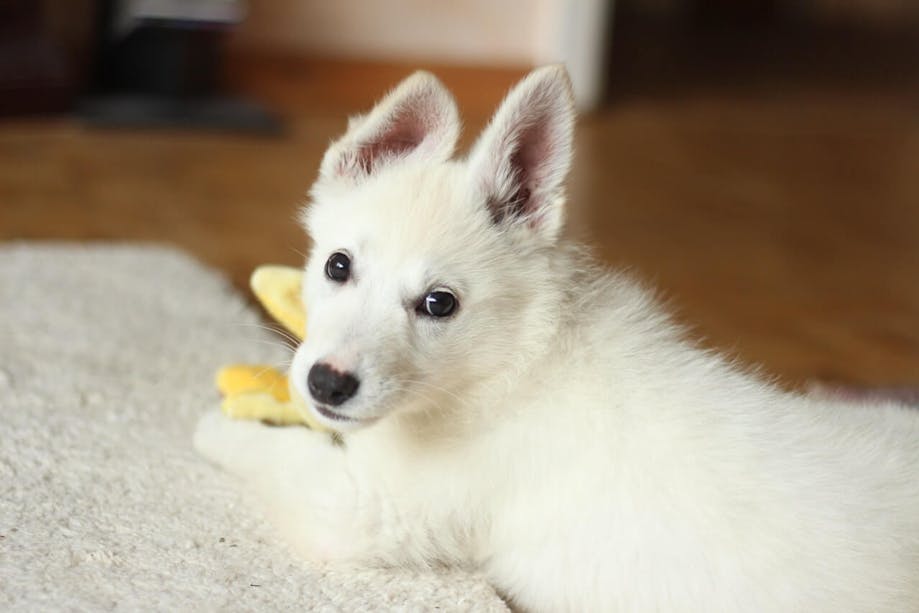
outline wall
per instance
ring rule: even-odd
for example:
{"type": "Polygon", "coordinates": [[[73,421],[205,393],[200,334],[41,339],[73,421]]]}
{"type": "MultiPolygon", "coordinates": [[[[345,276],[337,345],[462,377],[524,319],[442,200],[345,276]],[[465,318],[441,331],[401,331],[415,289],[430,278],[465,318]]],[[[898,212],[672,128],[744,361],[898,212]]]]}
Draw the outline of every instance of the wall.
{"type": "Polygon", "coordinates": [[[570,71],[579,105],[583,109],[594,107],[602,92],[609,17],[612,0],[453,0],[446,2],[427,0],[250,0],[247,20],[234,38],[236,47],[273,52],[407,62],[502,66],[533,66],[555,62],[565,62],[570,71]]]}
{"type": "Polygon", "coordinates": [[[329,56],[372,58],[388,60],[421,60],[471,64],[498,64],[513,65],[530,64],[539,51],[541,20],[553,0],[467,0],[447,2],[434,2],[430,0],[379,0],[372,2],[361,0],[250,0],[249,15],[238,37],[238,45],[262,49],[311,53],[329,56]]]}

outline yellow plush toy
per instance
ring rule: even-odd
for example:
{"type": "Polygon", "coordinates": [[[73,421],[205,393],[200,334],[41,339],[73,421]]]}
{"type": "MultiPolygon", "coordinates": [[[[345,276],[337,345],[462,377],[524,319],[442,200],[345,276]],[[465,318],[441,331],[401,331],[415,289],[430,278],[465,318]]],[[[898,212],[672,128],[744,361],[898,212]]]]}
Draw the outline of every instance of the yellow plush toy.
{"type": "MultiPolygon", "coordinates": [[[[326,430],[311,417],[305,402],[290,385],[286,375],[267,365],[255,365],[237,364],[223,367],[217,372],[216,385],[223,397],[221,408],[227,416],[237,419],[260,420],[279,425],[301,424],[320,431],[326,430]]],[[[305,311],[300,298],[302,270],[283,266],[262,266],[255,270],[250,280],[252,290],[266,310],[296,338],[301,339],[305,336],[305,311]]]]}

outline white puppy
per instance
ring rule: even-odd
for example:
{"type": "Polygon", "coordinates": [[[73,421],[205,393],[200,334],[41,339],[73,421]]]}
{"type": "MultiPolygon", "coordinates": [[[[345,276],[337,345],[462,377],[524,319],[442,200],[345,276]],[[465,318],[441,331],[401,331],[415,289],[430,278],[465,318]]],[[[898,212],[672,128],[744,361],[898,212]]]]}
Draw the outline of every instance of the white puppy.
{"type": "Polygon", "coordinates": [[[642,286],[593,264],[578,248],[560,240],[565,204],[564,182],[571,162],[574,115],[568,77],[560,66],[536,70],[512,90],[466,160],[451,159],[460,127],[452,97],[432,75],[417,72],[382,100],[370,114],[352,120],[345,135],[328,149],[303,219],[315,242],[303,283],[310,327],[289,374],[298,392],[311,400],[316,419],[343,433],[343,446],[305,428],[272,428],[208,415],[199,426],[195,443],[201,452],[263,493],[286,538],[311,559],[394,565],[457,565],[481,570],[514,606],[533,611],[919,611],[919,415],[901,406],[844,406],[785,392],[688,342],[642,286]]]}

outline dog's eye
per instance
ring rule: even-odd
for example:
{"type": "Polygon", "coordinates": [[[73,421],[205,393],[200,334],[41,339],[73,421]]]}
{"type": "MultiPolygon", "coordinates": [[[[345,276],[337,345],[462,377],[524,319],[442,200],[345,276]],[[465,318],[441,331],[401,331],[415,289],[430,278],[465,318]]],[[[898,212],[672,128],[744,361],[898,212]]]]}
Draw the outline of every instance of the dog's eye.
{"type": "Polygon", "coordinates": [[[439,290],[431,292],[424,297],[419,305],[418,310],[420,314],[428,315],[434,317],[446,317],[452,314],[455,310],[458,304],[454,295],[447,291],[439,290]]]}
{"type": "Polygon", "coordinates": [[[343,283],[349,279],[350,275],[351,260],[347,255],[341,252],[336,252],[330,256],[326,263],[325,270],[326,276],[330,279],[339,283],[343,283]]]}

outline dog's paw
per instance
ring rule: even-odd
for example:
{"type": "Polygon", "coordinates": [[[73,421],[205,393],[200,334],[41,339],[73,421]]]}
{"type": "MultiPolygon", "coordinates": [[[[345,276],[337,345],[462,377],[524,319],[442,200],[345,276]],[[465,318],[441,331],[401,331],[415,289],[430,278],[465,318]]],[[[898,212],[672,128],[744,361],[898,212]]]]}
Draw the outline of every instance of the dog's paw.
{"type": "Polygon", "coordinates": [[[210,411],[202,416],[199,420],[196,426],[193,437],[193,445],[195,449],[199,454],[212,461],[216,461],[217,450],[219,446],[219,442],[221,425],[221,421],[226,419],[219,411],[210,411]]]}
{"type": "Polygon", "coordinates": [[[257,425],[252,423],[236,421],[227,417],[219,409],[207,413],[200,418],[196,427],[193,438],[193,445],[197,452],[212,462],[225,467],[229,467],[235,454],[237,454],[248,429],[257,425]]]}

